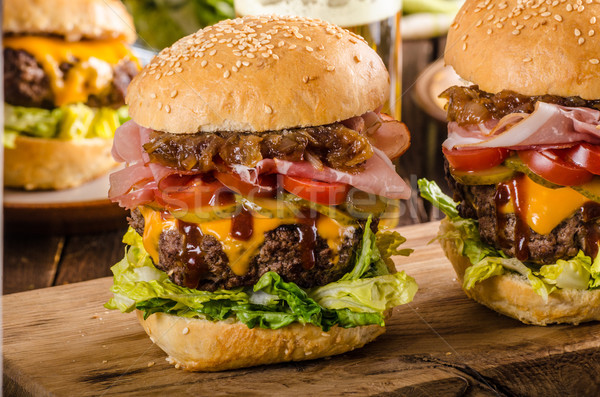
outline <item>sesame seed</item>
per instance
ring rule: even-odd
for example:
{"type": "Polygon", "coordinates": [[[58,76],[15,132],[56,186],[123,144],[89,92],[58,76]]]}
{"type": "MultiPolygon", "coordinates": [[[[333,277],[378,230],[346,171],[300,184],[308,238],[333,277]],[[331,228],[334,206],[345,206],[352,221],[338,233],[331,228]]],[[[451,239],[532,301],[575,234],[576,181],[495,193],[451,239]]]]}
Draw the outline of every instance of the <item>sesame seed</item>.
{"type": "Polygon", "coordinates": [[[231,70],[234,72],[238,72],[239,69],[237,68],[239,67],[233,66],[231,70]]]}
{"type": "Polygon", "coordinates": [[[223,69],[223,64],[219,63],[216,63],[217,68],[221,69],[222,67],[223,69]]]}
{"type": "Polygon", "coordinates": [[[208,62],[205,60],[204,59],[201,63],[201,67],[205,67],[206,66],[208,62]]]}
{"type": "Polygon", "coordinates": [[[150,93],[150,98],[155,99],[157,97],[155,93],[150,93]]]}
{"type": "Polygon", "coordinates": [[[168,113],[170,113],[171,110],[170,105],[166,104],[168,105],[165,105],[165,111],[168,113]]]}
{"type": "Polygon", "coordinates": [[[290,50],[296,49],[294,48],[298,47],[294,44],[291,45],[287,48],[290,50]]]}
{"type": "Polygon", "coordinates": [[[561,16],[557,14],[555,14],[554,17],[555,20],[559,22],[562,22],[563,19],[562,16],[561,16]]]}
{"type": "Polygon", "coordinates": [[[148,362],[147,367],[149,368],[155,365],[155,362],[151,361],[152,362],[148,362]]]}
{"type": "Polygon", "coordinates": [[[594,36],[595,32],[594,30],[590,30],[588,33],[589,38],[590,37],[594,36]]]}
{"type": "Polygon", "coordinates": [[[172,92],[171,90],[170,97],[172,98],[176,97],[178,92],[176,91],[178,90],[173,90],[172,92]]]}
{"type": "Polygon", "coordinates": [[[580,37],[578,40],[578,44],[580,45],[584,44],[585,40],[583,37],[580,37]]]}
{"type": "Polygon", "coordinates": [[[271,107],[267,105],[264,105],[264,109],[267,114],[272,114],[273,111],[271,107]]]}
{"type": "Polygon", "coordinates": [[[462,50],[465,51],[466,51],[467,47],[467,43],[465,43],[467,42],[463,43],[462,50]]]}
{"type": "Polygon", "coordinates": [[[246,56],[248,58],[255,58],[255,55],[252,53],[247,53],[246,56]]]}
{"type": "Polygon", "coordinates": [[[306,46],[305,49],[309,52],[313,52],[313,48],[309,46],[306,46]]]}
{"type": "Polygon", "coordinates": [[[183,335],[187,335],[189,332],[190,331],[188,327],[184,327],[186,328],[183,328],[182,333],[183,335]]]}
{"type": "Polygon", "coordinates": [[[215,55],[217,51],[214,49],[210,51],[209,54],[210,56],[214,56],[215,55]]]}
{"type": "Polygon", "coordinates": [[[596,65],[600,63],[600,60],[599,60],[595,58],[591,59],[588,61],[592,64],[596,65]]]}
{"type": "Polygon", "coordinates": [[[223,75],[224,78],[228,78],[230,75],[230,71],[228,70],[226,70],[223,75]]]}
{"type": "Polygon", "coordinates": [[[159,102],[158,105],[158,110],[161,110],[162,108],[162,102],[159,102]]]}
{"type": "Polygon", "coordinates": [[[512,31],[513,36],[514,35],[518,35],[520,34],[520,30],[516,29],[512,31]]]}
{"type": "Polygon", "coordinates": [[[524,58],[523,61],[524,63],[531,62],[532,60],[532,58],[528,57],[524,58]]]}
{"type": "Polygon", "coordinates": [[[310,80],[309,76],[304,76],[302,79],[304,83],[308,83],[310,80]]]}
{"type": "Polygon", "coordinates": [[[575,36],[577,37],[581,36],[581,31],[579,29],[575,28],[574,31],[575,36]]]}
{"type": "Polygon", "coordinates": [[[273,54],[272,57],[273,59],[278,60],[279,58],[280,57],[276,54],[273,54]]]}
{"type": "Polygon", "coordinates": [[[593,16],[592,18],[591,16],[590,23],[591,24],[595,24],[597,20],[595,16],[593,16]]]}
{"type": "Polygon", "coordinates": [[[331,72],[335,70],[335,66],[331,65],[328,65],[326,69],[331,72]]]}

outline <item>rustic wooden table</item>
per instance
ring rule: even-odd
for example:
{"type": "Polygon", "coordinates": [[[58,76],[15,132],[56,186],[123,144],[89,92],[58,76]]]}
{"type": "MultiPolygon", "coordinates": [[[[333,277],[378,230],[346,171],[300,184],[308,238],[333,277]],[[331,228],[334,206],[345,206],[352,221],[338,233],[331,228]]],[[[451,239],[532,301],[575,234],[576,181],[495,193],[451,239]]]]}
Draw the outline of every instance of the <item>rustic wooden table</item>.
{"type": "MultiPolygon", "coordinates": [[[[9,228],[4,229],[3,272],[3,293],[7,294],[34,289],[78,282],[111,275],[109,267],[120,260],[123,254],[122,236],[126,229],[125,226],[119,229],[100,233],[86,234],[36,235],[19,233],[9,228]]],[[[412,133],[412,146],[400,159],[399,168],[402,175],[409,179],[414,189],[418,177],[425,176],[442,182],[442,172],[440,143],[445,131],[443,124],[432,119],[417,106],[414,99],[414,87],[417,76],[429,64],[438,58],[443,51],[445,39],[439,39],[407,41],[403,42],[403,100],[402,117],[412,133]]],[[[424,222],[430,220],[426,207],[420,198],[415,195],[402,210],[400,224],[404,225],[424,222]]]]}

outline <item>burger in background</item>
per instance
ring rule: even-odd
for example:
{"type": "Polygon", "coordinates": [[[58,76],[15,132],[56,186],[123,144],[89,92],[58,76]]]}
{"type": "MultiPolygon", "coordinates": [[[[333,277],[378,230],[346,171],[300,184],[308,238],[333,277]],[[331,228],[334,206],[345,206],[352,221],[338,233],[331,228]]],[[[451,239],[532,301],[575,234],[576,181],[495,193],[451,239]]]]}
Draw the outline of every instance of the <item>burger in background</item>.
{"type": "Polygon", "coordinates": [[[469,297],[499,312],[531,324],[576,323],[600,319],[600,146],[600,64],[597,51],[600,45],[600,37],[596,34],[600,4],[588,2],[574,4],[540,1],[482,1],[467,0],[450,29],[445,56],[446,63],[452,66],[460,76],[476,85],[450,88],[441,95],[448,100],[448,138],[443,144],[447,178],[456,202],[443,195],[436,185],[421,179],[419,183],[422,195],[431,201],[447,215],[440,228],[439,239],[463,284],[463,288],[469,297]]]}
{"type": "Polygon", "coordinates": [[[323,21],[298,17],[250,16],[220,23],[183,38],[158,54],[131,83],[127,97],[132,119],[117,130],[113,150],[116,159],[129,166],[111,175],[110,197],[131,211],[130,228],[123,240],[129,245],[125,258],[111,269],[114,274],[113,297],[106,307],[127,312],[135,310],[146,332],[169,356],[170,361],[187,370],[213,371],[286,361],[311,359],[341,353],[360,347],[381,334],[393,307],[411,301],[417,289],[414,279],[395,269],[391,255],[407,255],[411,250],[398,248],[405,240],[396,232],[378,232],[379,219],[386,218],[388,200],[407,199],[411,192],[390,161],[408,149],[410,137],[404,125],[378,111],[388,96],[389,78],[382,61],[361,37],[323,21]]]}
{"type": "Polygon", "coordinates": [[[4,186],[28,189],[63,189],[77,186],[103,174],[116,165],[110,154],[115,129],[128,118],[124,97],[128,85],[140,66],[127,45],[136,40],[131,18],[119,0],[58,0],[41,2],[33,0],[8,0],[3,2],[4,113],[4,186]]]}

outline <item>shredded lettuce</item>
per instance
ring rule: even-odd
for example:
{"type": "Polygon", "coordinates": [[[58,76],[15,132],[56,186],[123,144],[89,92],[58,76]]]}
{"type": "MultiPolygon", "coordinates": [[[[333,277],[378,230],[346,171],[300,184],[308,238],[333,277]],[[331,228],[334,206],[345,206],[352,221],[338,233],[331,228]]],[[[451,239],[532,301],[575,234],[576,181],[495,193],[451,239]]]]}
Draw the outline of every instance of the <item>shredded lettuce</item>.
{"type": "Polygon", "coordinates": [[[477,283],[492,277],[510,272],[517,273],[528,280],[535,292],[545,300],[554,291],[560,288],[569,288],[582,290],[600,288],[600,254],[593,260],[581,251],[574,257],[568,260],[558,260],[556,264],[539,266],[532,263],[523,262],[515,258],[509,258],[507,255],[482,241],[479,235],[478,222],[472,219],[465,219],[460,217],[456,208],[458,204],[442,192],[436,183],[421,178],[418,182],[421,195],[442,211],[447,216],[448,224],[439,231],[438,239],[452,242],[462,254],[468,257],[472,265],[464,272],[463,288],[470,289],[477,283]]]}
{"type": "Polygon", "coordinates": [[[112,138],[117,127],[128,120],[128,111],[126,105],[117,109],[107,108],[92,108],[81,103],[65,105],[51,110],[31,107],[14,106],[4,103],[4,147],[14,148],[16,136],[21,135],[40,138],[68,140],[98,137],[108,139],[112,138]]]}
{"type": "Polygon", "coordinates": [[[179,316],[220,320],[235,318],[250,327],[277,329],[295,322],[319,326],[325,331],[336,325],[347,327],[371,324],[384,325],[385,311],[395,306],[410,302],[418,289],[414,280],[403,272],[391,274],[382,261],[398,251],[407,255],[409,250],[397,249],[405,240],[401,235],[390,233],[383,238],[386,242],[384,256],[379,252],[376,235],[371,231],[368,220],[354,268],[340,280],[321,287],[305,290],[290,282],[284,282],[278,274],[271,272],[264,274],[253,287],[211,292],[185,288],[172,283],[165,273],[155,268],[143,245],[142,239],[131,227],[122,239],[129,246],[123,259],[111,268],[114,276],[114,283],[111,289],[114,295],[104,307],[127,312],[137,309],[143,311],[145,316],[158,312],[174,314],[179,316]]]}

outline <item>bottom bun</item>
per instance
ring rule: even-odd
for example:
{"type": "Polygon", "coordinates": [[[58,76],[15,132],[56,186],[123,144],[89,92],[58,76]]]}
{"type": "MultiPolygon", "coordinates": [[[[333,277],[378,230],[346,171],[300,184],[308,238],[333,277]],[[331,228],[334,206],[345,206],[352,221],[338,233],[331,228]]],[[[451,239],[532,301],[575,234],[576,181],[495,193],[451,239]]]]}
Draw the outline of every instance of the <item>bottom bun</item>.
{"type": "MultiPolygon", "coordinates": [[[[583,322],[600,320],[600,290],[557,289],[548,296],[548,301],[544,302],[543,298],[535,292],[526,278],[516,273],[510,273],[492,277],[476,284],[470,290],[463,289],[467,296],[493,310],[521,321],[526,324],[543,325],[555,323],[568,323],[576,325],[583,322]]],[[[459,252],[455,243],[452,239],[441,238],[440,243],[447,257],[452,264],[456,273],[462,284],[465,271],[471,264],[470,260],[459,252]]],[[[455,229],[448,220],[443,219],[440,226],[440,234],[443,235],[455,229]]]]}
{"type": "Polygon", "coordinates": [[[52,189],[58,190],[75,187],[102,175],[106,173],[117,164],[111,157],[112,139],[95,138],[76,140],[62,140],[17,136],[14,149],[5,148],[4,155],[4,186],[15,187],[31,190],[52,189]]]}
{"type": "Polygon", "coordinates": [[[208,320],[184,318],[163,313],[152,314],[145,321],[141,311],[137,311],[138,319],[153,342],[170,356],[166,359],[177,367],[190,371],[218,371],[281,362],[306,360],[339,354],[361,347],[385,332],[385,328],[377,325],[372,325],[350,328],[332,327],[327,333],[315,325],[294,323],[278,330],[258,328],[249,329],[245,324],[233,320],[212,322],[208,320]]]}

